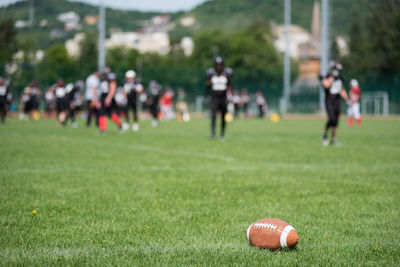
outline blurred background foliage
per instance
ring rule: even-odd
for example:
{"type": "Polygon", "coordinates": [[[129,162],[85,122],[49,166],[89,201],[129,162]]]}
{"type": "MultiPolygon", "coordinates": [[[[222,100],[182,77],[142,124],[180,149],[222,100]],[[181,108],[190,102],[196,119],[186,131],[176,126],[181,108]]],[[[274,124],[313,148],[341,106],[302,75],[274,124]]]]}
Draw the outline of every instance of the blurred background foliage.
{"type": "MultiPolygon", "coordinates": [[[[174,34],[179,36],[179,27],[171,35],[171,52],[163,56],[156,54],[139,54],[138,51],[121,48],[114,48],[107,51],[107,64],[118,76],[122,84],[124,71],[134,68],[146,87],[150,80],[156,80],[163,85],[175,88],[182,87],[192,96],[203,93],[206,70],[212,66],[213,57],[218,54],[225,58],[226,66],[234,69],[234,84],[237,89],[246,88],[251,92],[262,90],[270,100],[277,101],[282,94],[283,55],[277,52],[273,46],[269,20],[262,19],[262,12],[255,10],[246,12],[248,5],[243,6],[243,1],[230,0],[233,4],[227,9],[222,0],[217,0],[201,5],[188,13],[196,14],[204,20],[204,27],[191,32],[195,45],[195,49],[192,55],[187,57],[174,42],[174,34]],[[248,23],[243,27],[237,27],[235,23],[240,20],[239,11],[243,14],[251,14],[258,19],[248,23]],[[226,14],[229,18],[227,22],[217,21],[226,14]],[[228,29],[216,27],[220,23],[227,23],[228,29]]],[[[391,101],[400,102],[400,2],[396,0],[377,0],[375,1],[364,1],[360,8],[354,7],[346,20],[348,30],[345,34],[349,37],[349,56],[339,57],[336,48],[332,46],[332,56],[343,62],[345,79],[357,78],[365,91],[388,90],[391,101]]],[[[35,78],[43,89],[61,78],[68,82],[84,79],[97,67],[97,32],[95,27],[85,29],[86,37],[81,43],[81,55],[77,58],[69,57],[64,45],[59,43],[51,44],[45,50],[42,61],[36,63],[34,55],[41,46],[40,36],[15,31],[13,19],[2,19],[0,23],[0,70],[3,74],[5,63],[10,62],[15,51],[23,51],[24,57],[17,59],[18,69],[11,77],[13,90],[17,94],[35,78]]],[[[300,25],[308,23],[298,12],[293,12],[293,21],[297,20],[300,25]]],[[[107,11],[107,23],[117,24],[108,18],[117,17],[124,12],[116,14],[107,11]]],[[[297,75],[297,64],[293,60],[292,69],[293,81],[297,75]]],[[[276,9],[282,10],[282,1],[277,1],[271,12],[276,9]]],[[[267,9],[266,1],[259,1],[260,10],[267,9]]],[[[333,33],[341,30],[333,22],[333,33]]],[[[85,4],[68,2],[68,4],[85,7],[85,4]]],[[[171,17],[177,17],[185,15],[178,12],[171,17]]],[[[154,13],[146,13],[139,16],[148,17],[154,13]]],[[[294,10],[303,8],[294,3],[294,10]]],[[[332,18],[340,16],[336,10],[332,18]]],[[[277,21],[281,20],[280,15],[275,15],[277,21]]],[[[313,1],[303,0],[311,5],[313,1]]],[[[132,24],[130,28],[139,27],[132,24]]]]}

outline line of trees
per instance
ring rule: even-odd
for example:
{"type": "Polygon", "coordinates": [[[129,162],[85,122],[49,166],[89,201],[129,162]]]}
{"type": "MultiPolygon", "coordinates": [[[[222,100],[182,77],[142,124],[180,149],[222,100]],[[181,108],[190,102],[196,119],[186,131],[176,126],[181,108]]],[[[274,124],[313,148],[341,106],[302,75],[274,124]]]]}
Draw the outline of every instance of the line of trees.
{"type": "MultiPolygon", "coordinates": [[[[195,48],[194,53],[188,57],[183,54],[177,43],[173,43],[171,52],[164,56],[150,53],[140,54],[135,50],[116,48],[107,51],[107,64],[122,82],[125,71],[132,68],[136,70],[145,85],[153,79],[165,86],[175,88],[182,87],[191,95],[202,94],[204,87],[205,71],[212,66],[213,57],[218,54],[224,57],[228,66],[234,69],[234,81],[236,89],[247,88],[251,92],[262,90],[272,102],[281,97],[282,85],[282,55],[275,50],[272,44],[272,35],[267,21],[259,21],[233,33],[226,33],[219,30],[211,30],[199,32],[194,36],[195,48]]],[[[349,32],[349,41],[350,55],[338,59],[344,63],[346,78],[358,78],[365,91],[384,90],[389,92],[392,101],[400,102],[400,2],[396,0],[378,0],[367,5],[369,12],[361,14],[355,10],[351,19],[352,23],[349,32]]],[[[17,69],[11,76],[13,90],[17,94],[34,79],[38,81],[42,88],[51,85],[61,78],[68,82],[86,78],[97,66],[97,32],[86,32],[86,37],[81,44],[81,55],[77,58],[70,58],[63,44],[55,44],[45,51],[42,60],[37,60],[38,43],[34,36],[27,36],[18,40],[13,20],[3,20],[0,24],[0,72],[4,73],[5,63],[14,61],[17,65],[17,69]],[[17,51],[23,51],[17,58],[13,57],[17,51]]],[[[293,62],[293,79],[295,78],[297,66],[293,62]]]]}
{"type": "MultiPolygon", "coordinates": [[[[274,48],[272,44],[272,38],[268,22],[262,21],[253,24],[231,35],[217,30],[200,32],[194,37],[195,47],[194,53],[190,56],[186,56],[177,44],[172,44],[171,52],[167,55],[160,55],[153,53],[139,54],[137,50],[119,47],[107,50],[106,63],[117,76],[122,83],[125,71],[129,69],[135,69],[145,85],[151,80],[155,80],[165,86],[170,86],[174,88],[182,87],[191,95],[203,94],[206,69],[212,67],[214,57],[218,54],[223,56],[226,61],[226,65],[234,69],[235,75],[235,84],[237,88],[247,88],[251,91],[262,90],[273,96],[279,97],[281,93],[282,79],[282,57],[274,48]]],[[[85,79],[97,66],[97,32],[86,32],[85,39],[80,43],[81,52],[79,58],[71,58],[68,54],[64,44],[55,44],[45,51],[42,59],[38,62],[37,57],[38,44],[33,35],[26,37],[18,42],[18,51],[22,51],[22,56],[18,58],[11,58],[17,49],[11,50],[7,58],[2,59],[1,66],[6,62],[14,61],[17,65],[17,69],[11,76],[12,86],[16,92],[20,92],[27,84],[36,79],[43,88],[56,82],[59,78],[63,78],[67,83],[80,79],[85,79]]],[[[7,27],[11,28],[12,23],[8,22],[7,27]]],[[[15,38],[15,34],[11,38],[15,38]]]]}
{"type": "Polygon", "coordinates": [[[352,16],[352,23],[349,30],[349,48],[350,52],[348,56],[341,58],[344,65],[346,77],[354,77],[358,79],[363,87],[363,91],[388,91],[391,101],[397,104],[395,112],[400,112],[400,74],[400,1],[396,0],[377,0],[374,4],[365,4],[370,12],[362,14],[355,9],[352,16]]]}

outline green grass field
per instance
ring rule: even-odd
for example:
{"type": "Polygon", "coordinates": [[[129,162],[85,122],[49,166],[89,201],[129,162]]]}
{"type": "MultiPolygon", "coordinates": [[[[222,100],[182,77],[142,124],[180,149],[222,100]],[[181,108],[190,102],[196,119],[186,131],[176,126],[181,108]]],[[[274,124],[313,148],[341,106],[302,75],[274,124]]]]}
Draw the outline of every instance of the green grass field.
{"type": "Polygon", "coordinates": [[[340,147],[324,147],[319,143],[323,121],[289,120],[274,123],[259,120],[237,121],[228,125],[228,134],[225,142],[208,140],[209,122],[200,118],[189,123],[162,122],[158,129],[151,128],[149,120],[141,122],[141,129],[137,134],[130,131],[121,136],[113,125],[105,136],[98,134],[94,128],[62,129],[53,121],[19,121],[15,119],[0,127],[1,148],[0,175],[0,265],[111,265],[140,266],[168,265],[175,266],[197,265],[292,266],[328,265],[333,266],[400,266],[400,123],[396,121],[366,121],[361,129],[346,129],[343,121],[339,134],[340,147]],[[276,217],[286,221],[298,231],[300,240],[296,250],[272,252],[251,247],[246,240],[245,231],[250,223],[265,217],[276,217]]]}

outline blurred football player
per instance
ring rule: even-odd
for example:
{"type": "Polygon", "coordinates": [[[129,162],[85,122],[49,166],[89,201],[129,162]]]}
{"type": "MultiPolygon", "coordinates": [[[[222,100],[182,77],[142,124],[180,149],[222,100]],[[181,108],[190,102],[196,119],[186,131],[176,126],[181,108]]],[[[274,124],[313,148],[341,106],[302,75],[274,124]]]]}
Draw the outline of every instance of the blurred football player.
{"type": "Polygon", "coordinates": [[[87,117],[86,126],[88,127],[90,126],[92,117],[95,115],[97,127],[98,125],[98,110],[96,105],[98,101],[98,97],[99,77],[99,72],[96,70],[86,79],[85,98],[87,109],[87,117]]]}
{"type": "MultiPolygon", "coordinates": [[[[118,108],[118,114],[120,117],[125,116],[126,118],[127,110],[127,98],[125,94],[124,90],[122,87],[118,87],[116,93],[114,97],[118,108]]],[[[122,126],[125,130],[129,129],[129,125],[127,123],[123,123],[122,126]]]]}
{"type": "Polygon", "coordinates": [[[82,100],[81,91],[83,88],[83,81],[77,81],[73,84],[71,83],[67,85],[66,89],[68,105],[68,112],[67,119],[71,119],[73,129],[78,127],[78,123],[76,121],[76,114],[82,104],[83,98],[82,100]]]}
{"type": "Polygon", "coordinates": [[[243,114],[245,118],[248,118],[249,116],[248,110],[251,99],[248,93],[248,90],[244,88],[243,90],[242,88],[240,99],[241,97],[242,108],[243,114]]]}
{"type": "Polygon", "coordinates": [[[264,118],[266,110],[267,110],[267,103],[265,98],[264,97],[263,93],[260,91],[259,90],[256,94],[256,97],[255,102],[258,108],[259,113],[258,116],[260,118],[264,118]]]}
{"type": "Polygon", "coordinates": [[[360,113],[360,109],[361,91],[357,80],[353,79],[350,82],[349,98],[350,98],[347,112],[348,114],[348,127],[352,128],[353,124],[355,118],[358,126],[361,126],[362,120],[360,113]]]}
{"type": "Polygon", "coordinates": [[[152,114],[152,126],[154,127],[158,127],[158,121],[159,105],[161,89],[161,86],[155,81],[150,81],[149,88],[149,94],[147,102],[148,107],[149,105],[151,116],[152,114]]]}
{"type": "Polygon", "coordinates": [[[44,115],[45,118],[54,118],[55,116],[56,107],[56,103],[55,90],[53,86],[52,86],[46,91],[45,96],[45,101],[46,107],[44,115]]]}
{"type": "Polygon", "coordinates": [[[233,73],[232,69],[228,68],[224,68],[224,61],[221,56],[217,56],[214,60],[214,67],[207,70],[205,97],[207,98],[211,90],[211,133],[210,138],[215,140],[216,130],[216,121],[217,113],[219,112],[221,116],[221,125],[220,136],[221,140],[224,140],[226,123],[225,121],[225,117],[227,110],[227,94],[232,88],[232,79],[233,73]]]}
{"type": "Polygon", "coordinates": [[[67,95],[64,82],[61,78],[57,83],[55,91],[56,99],[56,107],[57,111],[58,123],[63,126],[65,125],[69,107],[68,106],[68,102],[67,95]]]}
{"type": "Polygon", "coordinates": [[[27,87],[25,87],[20,98],[20,111],[19,118],[20,120],[25,119],[26,119],[30,116],[31,108],[31,100],[30,102],[31,94],[31,89],[28,85],[27,87]]]}
{"type": "Polygon", "coordinates": [[[101,133],[105,133],[107,128],[107,116],[117,125],[121,133],[125,132],[124,131],[121,121],[118,115],[118,108],[114,98],[117,88],[116,74],[112,73],[105,72],[101,75],[99,88],[100,92],[100,96],[99,119],[99,127],[101,133]]]}
{"type": "Polygon", "coordinates": [[[3,77],[0,77],[0,109],[1,123],[6,123],[8,104],[8,100],[7,98],[9,94],[9,88],[6,81],[3,77]]]}
{"type": "Polygon", "coordinates": [[[137,103],[138,99],[138,95],[142,93],[143,92],[143,88],[142,84],[138,83],[136,80],[136,72],[132,70],[128,70],[125,74],[125,83],[123,87],[123,89],[127,97],[127,102],[126,119],[126,123],[129,124],[129,112],[132,108],[133,115],[133,119],[132,130],[134,131],[139,131],[138,116],[137,103]]]}
{"type": "Polygon", "coordinates": [[[39,111],[41,92],[39,88],[38,89],[38,85],[37,81],[32,81],[31,86],[31,98],[30,96],[31,117],[35,118],[35,119],[39,117],[39,111]]]}
{"type": "Polygon", "coordinates": [[[186,99],[186,94],[183,88],[179,88],[178,91],[176,108],[178,121],[184,121],[186,122],[190,120],[190,116],[186,99]]]}
{"type": "Polygon", "coordinates": [[[237,118],[239,117],[240,106],[241,104],[241,99],[237,91],[238,90],[233,90],[232,97],[232,101],[234,109],[234,117],[237,118]]]}
{"type": "Polygon", "coordinates": [[[175,116],[174,112],[173,111],[173,103],[174,93],[172,89],[170,88],[166,88],[165,93],[162,95],[161,100],[161,111],[165,120],[170,120],[174,118],[175,116]]]}
{"type": "Polygon", "coordinates": [[[339,120],[340,114],[340,102],[341,96],[344,100],[348,101],[348,96],[345,89],[344,90],[343,80],[341,72],[343,68],[341,64],[338,62],[331,61],[330,64],[330,68],[329,73],[320,75],[321,82],[325,92],[325,103],[328,119],[322,137],[322,142],[324,146],[329,145],[328,135],[328,131],[331,130],[331,136],[330,145],[336,145],[337,143],[336,139],[337,133],[337,128],[339,120]]]}

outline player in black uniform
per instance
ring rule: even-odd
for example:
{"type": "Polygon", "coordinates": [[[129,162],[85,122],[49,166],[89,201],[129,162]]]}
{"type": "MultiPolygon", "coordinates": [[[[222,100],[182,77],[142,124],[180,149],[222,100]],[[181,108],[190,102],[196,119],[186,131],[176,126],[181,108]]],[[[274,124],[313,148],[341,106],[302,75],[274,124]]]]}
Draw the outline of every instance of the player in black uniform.
{"type": "Polygon", "coordinates": [[[149,88],[149,94],[148,98],[147,103],[150,109],[150,112],[153,118],[152,123],[153,128],[158,126],[159,100],[160,102],[161,86],[155,81],[150,81],[149,88]]]}
{"type": "Polygon", "coordinates": [[[119,128],[121,133],[125,132],[124,131],[121,121],[118,115],[118,108],[114,98],[117,89],[116,74],[112,73],[105,72],[101,74],[99,90],[100,88],[100,99],[99,120],[98,118],[99,124],[100,132],[105,133],[107,126],[107,116],[111,118],[111,119],[119,128]]]}
{"type": "Polygon", "coordinates": [[[6,121],[8,105],[8,99],[7,99],[10,92],[9,93],[9,88],[6,81],[3,77],[0,77],[0,109],[1,123],[3,123],[3,125],[6,121]]]}
{"type": "Polygon", "coordinates": [[[31,95],[30,99],[31,113],[31,117],[36,118],[38,118],[39,114],[38,112],[39,112],[40,101],[41,93],[40,88],[39,90],[37,81],[32,81],[31,86],[31,95]]]}
{"type": "Polygon", "coordinates": [[[59,124],[63,126],[65,125],[67,116],[68,108],[68,102],[67,95],[65,87],[64,82],[61,78],[57,83],[55,92],[56,98],[56,106],[58,121],[59,124]]]}
{"type": "Polygon", "coordinates": [[[325,92],[325,101],[326,111],[328,116],[328,120],[326,124],[324,132],[323,131],[322,141],[325,146],[329,144],[328,137],[328,132],[330,128],[332,130],[330,145],[336,145],[337,128],[340,114],[340,101],[341,97],[347,101],[348,97],[347,93],[343,85],[344,84],[341,72],[342,70],[342,65],[338,62],[333,62],[333,60],[330,64],[330,70],[328,74],[321,74],[320,76],[321,82],[325,92]]]}
{"type": "Polygon", "coordinates": [[[66,97],[68,104],[68,111],[67,120],[70,119],[72,123],[72,128],[76,128],[78,127],[78,123],[76,121],[76,113],[82,104],[83,99],[82,101],[81,91],[83,88],[83,81],[78,81],[73,84],[71,83],[66,86],[66,97]]]}
{"type": "Polygon", "coordinates": [[[31,89],[28,85],[27,87],[25,87],[20,99],[20,113],[19,117],[21,121],[23,119],[28,119],[29,115],[30,117],[31,107],[31,100],[30,102],[31,94],[31,89]]]}
{"type": "Polygon", "coordinates": [[[45,95],[46,109],[44,114],[45,118],[53,118],[55,117],[56,103],[55,88],[56,87],[52,86],[46,91],[45,95]]]}
{"type": "Polygon", "coordinates": [[[205,94],[207,99],[209,93],[211,90],[211,134],[210,138],[215,140],[215,136],[216,116],[219,111],[221,115],[221,128],[220,137],[223,141],[225,134],[225,116],[227,109],[227,92],[232,89],[232,79],[233,73],[232,69],[228,68],[224,68],[224,62],[222,57],[217,56],[214,61],[214,68],[210,68],[207,72],[206,86],[206,90],[205,94]]]}
{"type": "Polygon", "coordinates": [[[143,86],[139,83],[136,80],[136,73],[132,70],[128,70],[125,74],[125,83],[123,89],[127,97],[126,121],[129,125],[129,113],[130,109],[132,109],[134,122],[132,126],[132,130],[134,131],[138,131],[139,129],[137,110],[137,95],[143,92],[143,86]]]}

